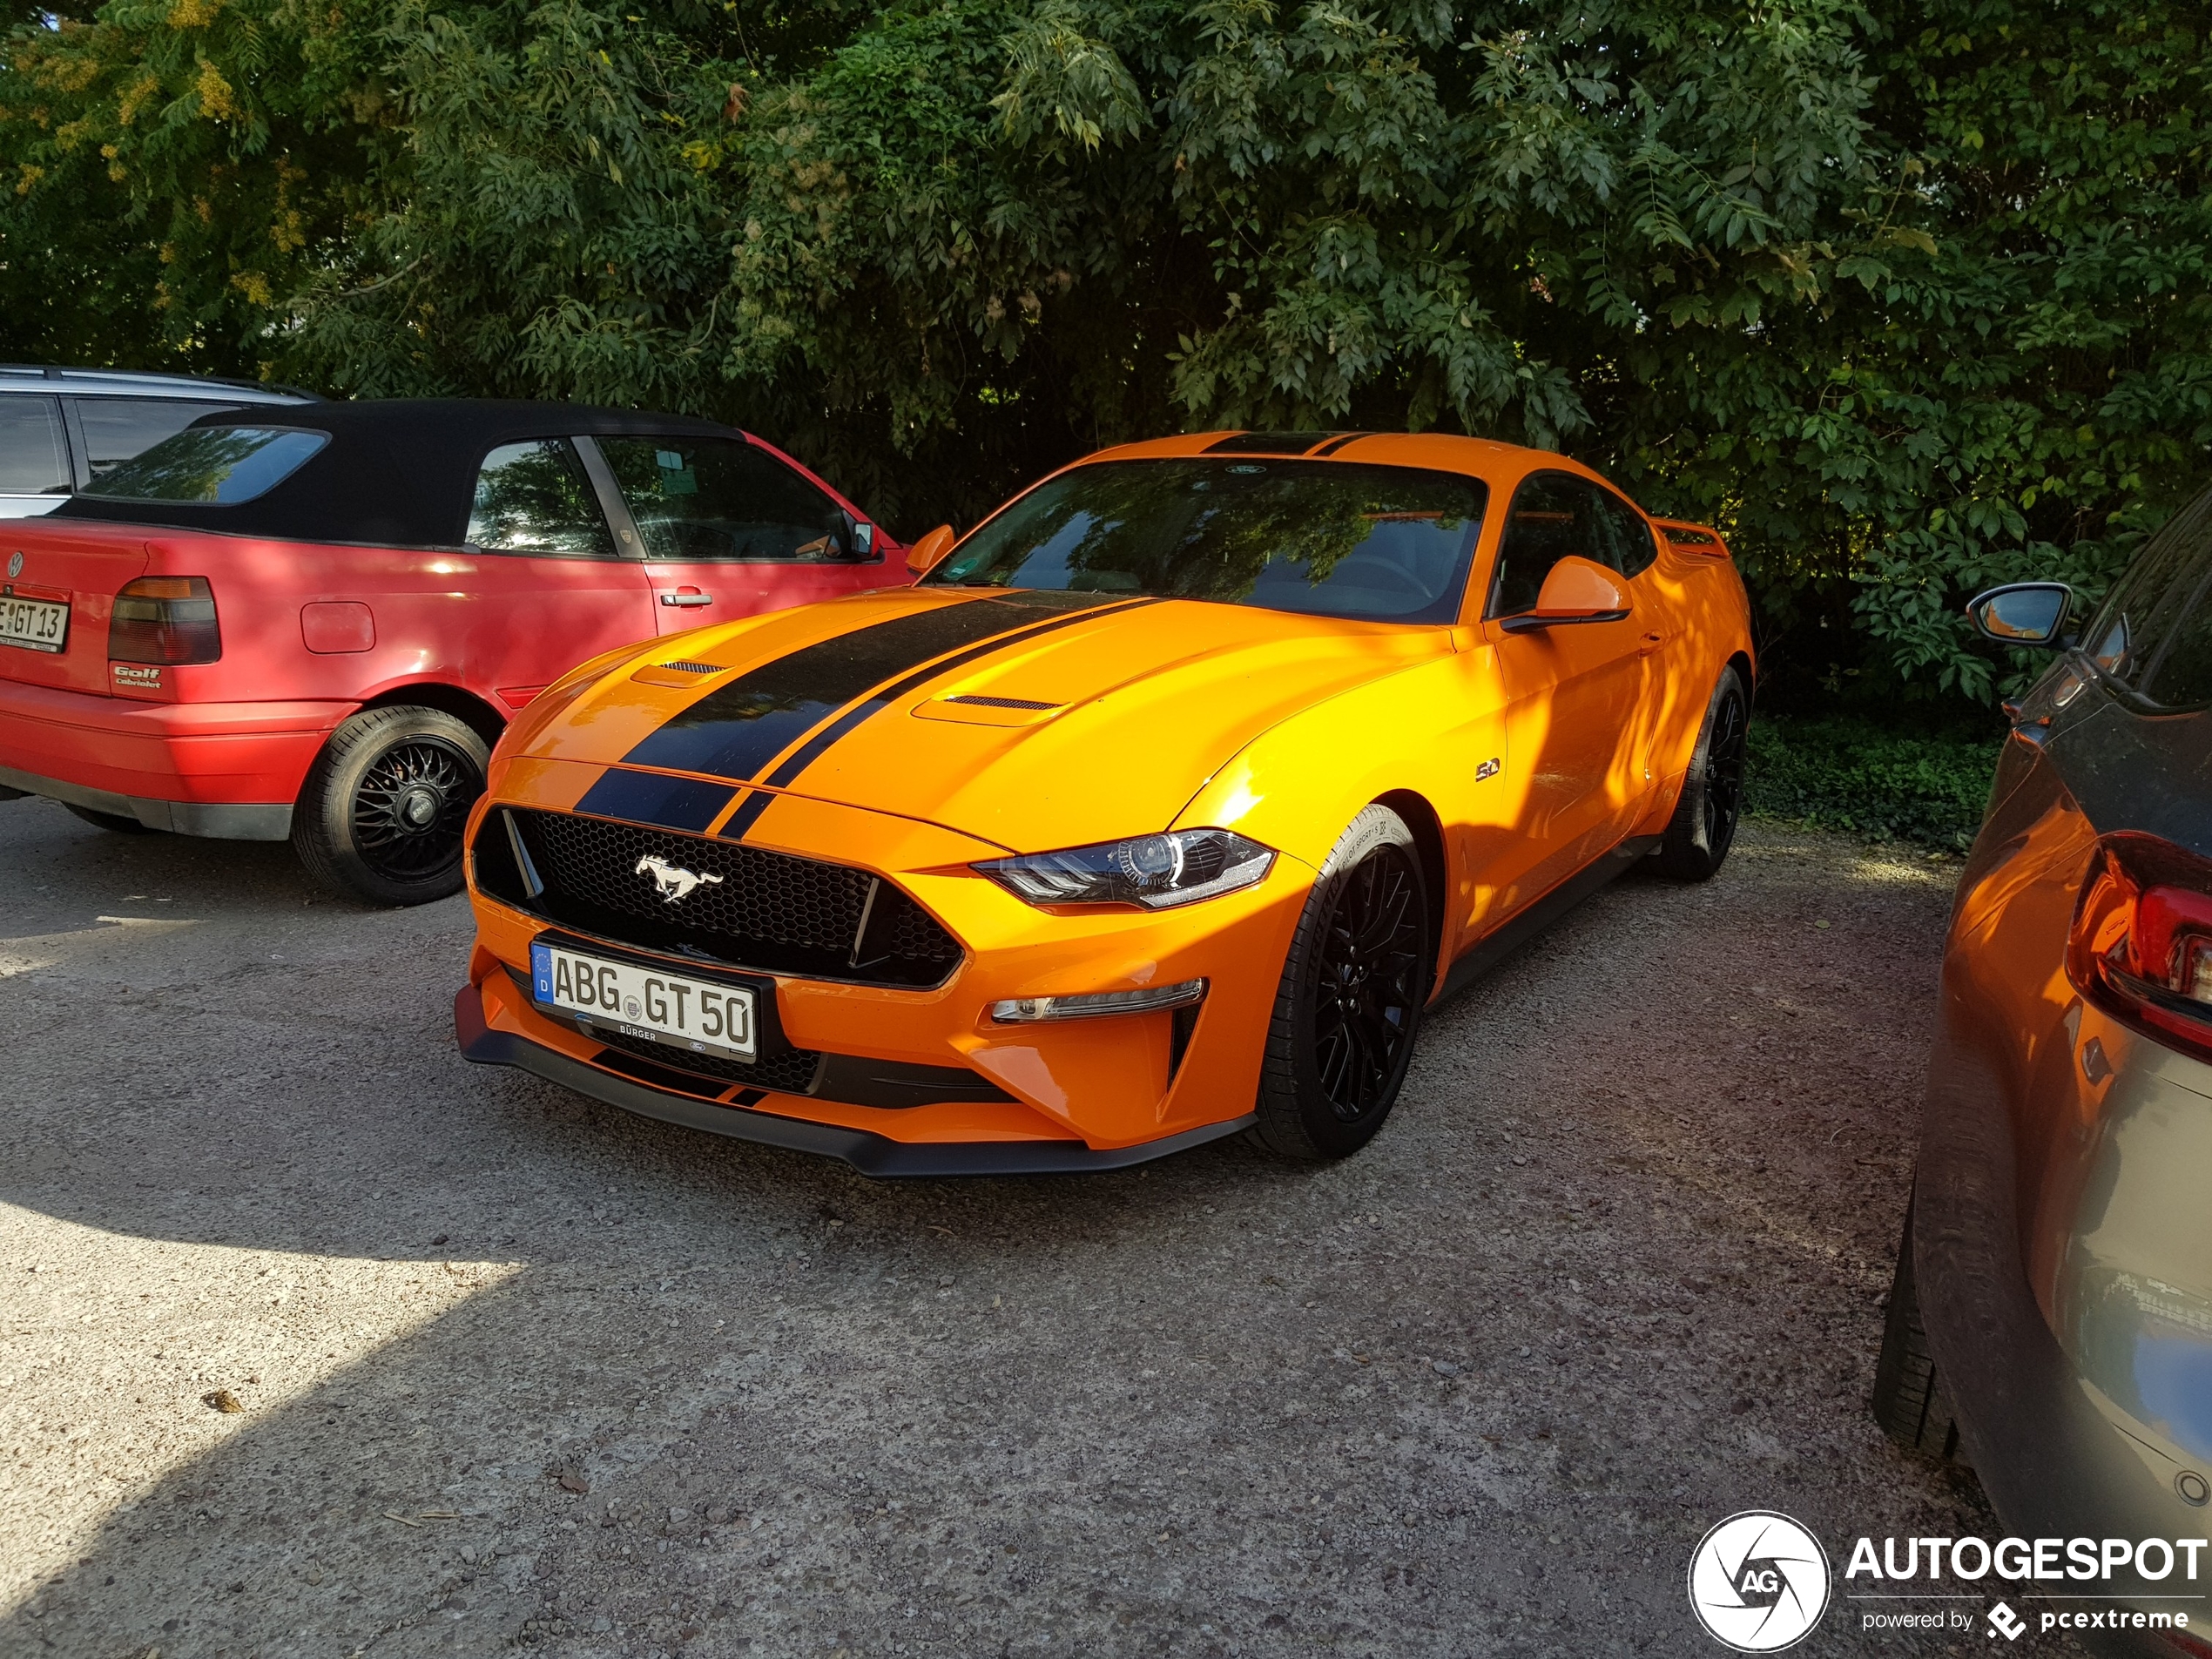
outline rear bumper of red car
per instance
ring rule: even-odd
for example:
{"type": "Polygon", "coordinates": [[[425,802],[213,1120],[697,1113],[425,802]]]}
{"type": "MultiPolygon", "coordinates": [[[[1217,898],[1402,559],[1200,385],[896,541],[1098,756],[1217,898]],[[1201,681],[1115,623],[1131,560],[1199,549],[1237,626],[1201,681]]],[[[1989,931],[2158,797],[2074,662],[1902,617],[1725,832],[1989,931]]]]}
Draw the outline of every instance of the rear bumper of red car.
{"type": "Polygon", "coordinates": [[[353,711],[354,705],[329,702],[164,703],[138,701],[0,680],[0,786],[137,819],[149,827],[217,838],[277,840],[288,834],[291,809],[309,767],[332,730],[353,711]]]}

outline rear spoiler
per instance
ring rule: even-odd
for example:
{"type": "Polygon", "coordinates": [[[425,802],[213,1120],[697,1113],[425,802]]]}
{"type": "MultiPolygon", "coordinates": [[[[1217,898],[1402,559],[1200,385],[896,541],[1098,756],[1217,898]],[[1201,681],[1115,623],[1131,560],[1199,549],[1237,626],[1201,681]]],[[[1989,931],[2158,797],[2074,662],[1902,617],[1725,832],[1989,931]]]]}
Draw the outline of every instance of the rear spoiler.
{"type": "Polygon", "coordinates": [[[1672,548],[1683,553],[1726,560],[1731,556],[1725,543],[1717,531],[1710,526],[1662,518],[1654,521],[1672,548]]]}

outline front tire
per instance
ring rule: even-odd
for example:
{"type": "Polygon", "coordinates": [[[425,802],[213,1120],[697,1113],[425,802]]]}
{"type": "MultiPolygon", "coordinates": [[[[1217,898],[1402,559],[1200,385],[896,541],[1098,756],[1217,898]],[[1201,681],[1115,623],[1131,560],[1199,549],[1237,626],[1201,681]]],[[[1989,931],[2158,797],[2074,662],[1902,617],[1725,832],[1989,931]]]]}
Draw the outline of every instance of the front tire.
{"type": "Polygon", "coordinates": [[[1740,814],[1750,711],[1749,698],[1740,674],[1733,665],[1724,667],[1710,698],[1675,814],[1654,857],[1659,872],[1673,880],[1702,883],[1716,874],[1729,855],[1740,814]]]}
{"type": "Polygon", "coordinates": [[[1305,1162],[1342,1158],[1363,1147],[1380,1128],[1401,1088],[1429,986],[1434,950],[1424,875],[1411,832],[1396,813],[1375,804],[1359,813],[1332,851],[1305,903],[1280,982],[1263,1064],[1254,1136],[1278,1155],[1305,1162]]]}
{"type": "Polygon", "coordinates": [[[314,765],[293,813],[291,841],[307,872],[332,892],[387,907],[416,905],[447,897],[462,887],[462,835],[469,810],[484,788],[489,747],[475,730],[450,713],[421,706],[394,706],[357,712],[337,729],[314,765]]]}

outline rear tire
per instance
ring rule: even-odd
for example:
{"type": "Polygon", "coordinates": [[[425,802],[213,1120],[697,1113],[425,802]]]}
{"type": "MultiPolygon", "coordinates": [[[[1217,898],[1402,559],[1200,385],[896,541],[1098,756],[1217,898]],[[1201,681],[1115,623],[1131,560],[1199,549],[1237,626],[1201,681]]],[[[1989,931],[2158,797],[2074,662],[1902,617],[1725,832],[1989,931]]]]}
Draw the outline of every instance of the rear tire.
{"type": "Polygon", "coordinates": [[[1703,882],[1716,874],[1729,855],[1740,814],[1750,705],[1742,678],[1734,666],[1724,667],[1710,700],[1675,813],[1654,856],[1660,873],[1678,881],[1703,882]]]}
{"type": "Polygon", "coordinates": [[[110,833],[130,835],[147,835],[165,833],[148,826],[134,818],[104,812],[78,805],[64,802],[65,810],[84,822],[110,833]]]}
{"type": "Polygon", "coordinates": [[[1411,831],[1393,811],[1374,804],[1361,811],[1339,839],[1310,893],[1286,959],[1264,1052],[1253,1137],[1279,1156],[1308,1162],[1340,1158],[1359,1150],[1380,1129],[1401,1088],[1429,987],[1434,948],[1421,866],[1411,831]]]}
{"type": "Polygon", "coordinates": [[[308,873],[331,891],[385,907],[409,906],[448,897],[463,885],[462,839],[469,811],[483,789],[489,750],[482,736],[451,713],[421,706],[394,706],[357,712],[336,730],[311,769],[293,816],[292,846],[308,873]]]}
{"type": "Polygon", "coordinates": [[[1913,1263],[1913,1220],[1908,1207],[1890,1298],[1871,1402],[1872,1413],[1884,1431],[1900,1446],[1946,1463],[1963,1463],[1957,1417],[1928,1346],[1918,1303],[1913,1263]]]}

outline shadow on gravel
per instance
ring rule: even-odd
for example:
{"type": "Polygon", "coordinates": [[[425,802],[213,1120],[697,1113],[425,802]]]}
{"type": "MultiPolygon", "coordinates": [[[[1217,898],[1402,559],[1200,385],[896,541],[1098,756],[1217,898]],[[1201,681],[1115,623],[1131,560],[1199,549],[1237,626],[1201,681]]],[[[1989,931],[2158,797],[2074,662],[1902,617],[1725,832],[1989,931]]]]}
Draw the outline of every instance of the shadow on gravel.
{"type": "MultiPolygon", "coordinates": [[[[0,1649],[65,1656],[489,1653],[520,1642],[560,1654],[1702,1654],[1679,1588],[1689,1547],[1714,1520],[1747,1506],[1784,1508],[1836,1547],[1858,1533],[1986,1531],[1976,1494],[1891,1452],[1864,1413],[1909,1152],[1941,892],[1861,877],[1833,844],[1764,846],[1708,888],[1620,884],[1437,1015],[1398,1116],[1362,1157],[1306,1171],[1215,1146],[1142,1170],[1082,1179],[872,1184],[839,1165],[688,1134],[458,1060],[446,1023],[468,937],[460,906],[381,914],[312,902],[282,850],[95,841],[57,814],[0,820],[0,854],[32,877],[0,901],[0,951],[50,959],[0,981],[18,1045],[0,1190],[34,1249],[114,1248],[97,1337],[110,1359],[190,1349],[204,1377],[132,1407],[153,1426],[68,1455],[169,1468],[46,1567],[43,1583],[0,1617],[0,1649]],[[219,1440],[173,1457],[162,1440],[212,1432],[198,1390],[220,1384],[246,1406],[219,1440]],[[300,1280],[304,1321],[274,1325],[255,1280],[273,1258],[300,1280]],[[346,1325],[341,1291],[363,1284],[424,1312],[346,1325]],[[133,1323],[130,1298],[152,1286],[162,1312],[133,1323]],[[190,922],[151,934],[100,915],[190,922]]],[[[1898,1653],[1849,1629],[1836,1611],[1824,1651],[1898,1653]]]]}

